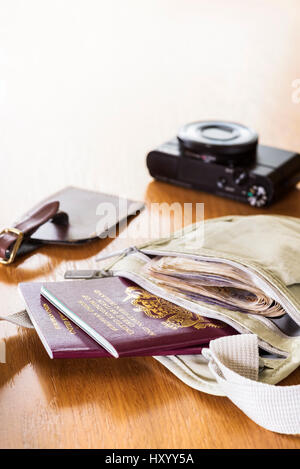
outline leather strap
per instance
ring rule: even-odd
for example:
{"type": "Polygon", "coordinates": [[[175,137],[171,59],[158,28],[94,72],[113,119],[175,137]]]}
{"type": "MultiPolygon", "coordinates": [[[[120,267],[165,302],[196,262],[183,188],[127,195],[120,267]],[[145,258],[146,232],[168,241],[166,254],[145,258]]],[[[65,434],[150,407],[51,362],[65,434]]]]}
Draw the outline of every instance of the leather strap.
{"type": "MultiPolygon", "coordinates": [[[[44,225],[47,221],[52,220],[53,223],[62,224],[68,224],[68,218],[67,214],[63,212],[59,212],[59,201],[55,201],[46,204],[29,213],[12,227],[15,228],[23,235],[22,245],[29,241],[31,236],[40,226],[44,225]]],[[[9,259],[12,249],[18,238],[18,234],[11,232],[5,233],[0,236],[0,258],[5,260],[9,259]]]]}
{"type": "Polygon", "coordinates": [[[71,187],[67,187],[46,199],[28,213],[14,226],[0,232],[0,264],[10,264],[15,258],[33,251],[43,245],[53,244],[64,245],[78,245],[109,236],[114,237],[116,225],[120,225],[129,217],[135,215],[145,207],[143,203],[107,194],[71,187]],[[109,213],[109,207],[113,210],[109,213]]]}

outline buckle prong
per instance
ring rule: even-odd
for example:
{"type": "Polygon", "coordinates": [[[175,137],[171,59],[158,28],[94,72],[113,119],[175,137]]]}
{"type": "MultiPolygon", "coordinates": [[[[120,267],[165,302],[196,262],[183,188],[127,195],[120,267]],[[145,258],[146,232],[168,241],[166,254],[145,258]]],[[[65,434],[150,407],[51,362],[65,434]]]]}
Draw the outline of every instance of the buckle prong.
{"type": "Polygon", "coordinates": [[[6,265],[11,264],[14,260],[21,244],[23,240],[24,236],[23,232],[16,228],[5,228],[0,232],[0,236],[11,233],[17,235],[17,238],[11,251],[9,259],[0,259],[0,264],[4,264],[6,265]]]}

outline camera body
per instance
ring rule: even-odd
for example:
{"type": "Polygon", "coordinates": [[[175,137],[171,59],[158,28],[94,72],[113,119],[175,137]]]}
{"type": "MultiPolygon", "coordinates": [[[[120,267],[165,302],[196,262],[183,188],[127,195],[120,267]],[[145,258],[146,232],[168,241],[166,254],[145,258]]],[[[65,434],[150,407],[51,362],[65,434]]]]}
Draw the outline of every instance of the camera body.
{"type": "Polygon", "coordinates": [[[266,207],[279,197],[289,188],[297,183],[300,179],[300,154],[258,144],[258,136],[254,131],[238,124],[210,121],[190,124],[180,129],[178,136],[158,147],[147,155],[147,166],[152,177],[158,180],[212,193],[216,195],[229,198],[258,207],[266,207]]]}

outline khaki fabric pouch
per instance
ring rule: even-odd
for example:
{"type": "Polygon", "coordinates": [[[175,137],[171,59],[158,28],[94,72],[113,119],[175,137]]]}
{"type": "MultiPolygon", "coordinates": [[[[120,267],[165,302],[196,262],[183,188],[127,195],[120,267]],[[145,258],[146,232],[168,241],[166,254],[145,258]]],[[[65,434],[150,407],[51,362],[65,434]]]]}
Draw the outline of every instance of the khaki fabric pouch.
{"type": "MultiPolygon", "coordinates": [[[[203,350],[202,355],[155,357],[175,375],[188,385],[200,391],[229,398],[247,415],[258,424],[271,431],[288,434],[300,434],[300,386],[274,386],[300,366],[300,220],[292,217],[267,215],[257,216],[229,216],[209,220],[204,223],[190,225],[167,238],[151,241],[141,246],[130,248],[121,253],[116,253],[114,258],[102,272],[103,276],[111,275],[124,277],[133,281],[150,292],[202,316],[221,320],[234,327],[240,334],[211,341],[209,347],[203,350]],[[239,312],[197,301],[188,301],[177,295],[171,294],[159,286],[144,273],[145,267],[153,256],[167,256],[188,257],[201,260],[214,260],[235,266],[245,271],[259,288],[285,308],[286,314],[277,322],[263,316],[239,312]]],[[[11,321],[28,327],[28,318],[24,315],[11,317],[11,321]]]]}
{"type": "Polygon", "coordinates": [[[202,223],[191,225],[167,238],[156,240],[137,248],[128,249],[114,260],[102,274],[121,276],[132,280],[152,293],[203,316],[221,320],[231,325],[242,334],[211,341],[209,349],[204,349],[202,355],[155,357],[181,380],[190,386],[204,392],[217,395],[226,395],[251,418],[260,425],[270,430],[282,433],[300,434],[300,386],[274,386],[295,370],[300,364],[300,219],[283,216],[259,215],[257,216],[230,216],[207,220],[204,225],[204,233],[202,223]],[[236,266],[250,274],[255,284],[284,307],[286,314],[277,322],[263,316],[238,312],[196,301],[188,301],[161,288],[144,273],[144,267],[150,260],[150,256],[175,256],[206,260],[215,260],[236,266]]]}

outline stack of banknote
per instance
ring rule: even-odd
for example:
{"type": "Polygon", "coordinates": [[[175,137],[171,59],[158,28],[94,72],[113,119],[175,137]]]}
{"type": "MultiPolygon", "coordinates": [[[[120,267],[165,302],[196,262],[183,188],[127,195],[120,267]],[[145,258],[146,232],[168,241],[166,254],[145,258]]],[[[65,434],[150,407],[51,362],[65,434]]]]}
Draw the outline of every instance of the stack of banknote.
{"type": "Polygon", "coordinates": [[[279,303],[265,294],[263,291],[254,284],[252,278],[243,270],[231,265],[222,262],[195,260],[194,259],[175,257],[163,257],[153,259],[146,267],[146,272],[157,284],[170,292],[181,296],[188,300],[193,300],[202,302],[213,305],[218,305],[225,308],[242,312],[254,314],[259,314],[268,317],[277,317],[282,316],[285,312],[279,303]]]}

